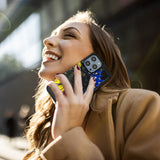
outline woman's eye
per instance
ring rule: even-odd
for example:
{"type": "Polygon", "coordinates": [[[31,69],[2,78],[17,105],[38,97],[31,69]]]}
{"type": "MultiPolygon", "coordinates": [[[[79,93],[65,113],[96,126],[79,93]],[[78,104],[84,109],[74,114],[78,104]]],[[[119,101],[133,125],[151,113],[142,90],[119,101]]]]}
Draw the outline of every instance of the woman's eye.
{"type": "Polygon", "coordinates": [[[76,37],[72,34],[68,33],[63,36],[65,37],[71,37],[75,38],[76,37]]]}

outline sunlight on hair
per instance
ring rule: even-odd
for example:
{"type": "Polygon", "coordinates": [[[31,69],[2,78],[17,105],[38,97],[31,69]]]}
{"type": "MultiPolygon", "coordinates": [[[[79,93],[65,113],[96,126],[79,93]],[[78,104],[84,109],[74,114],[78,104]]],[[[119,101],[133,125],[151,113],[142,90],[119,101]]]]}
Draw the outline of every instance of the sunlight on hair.
{"type": "Polygon", "coordinates": [[[92,12],[88,10],[86,11],[79,11],[74,15],[72,15],[74,16],[70,18],[66,21],[71,21],[80,22],[88,24],[92,23],[96,24],[94,16],[92,12]]]}

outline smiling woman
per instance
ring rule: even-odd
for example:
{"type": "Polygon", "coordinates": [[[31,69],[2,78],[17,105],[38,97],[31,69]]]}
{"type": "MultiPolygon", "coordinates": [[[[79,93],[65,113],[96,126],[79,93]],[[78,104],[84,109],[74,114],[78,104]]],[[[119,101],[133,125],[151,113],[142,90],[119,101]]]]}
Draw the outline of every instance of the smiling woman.
{"type": "Polygon", "coordinates": [[[54,30],[50,36],[44,40],[44,48],[42,52],[43,59],[39,73],[41,80],[38,87],[38,90],[35,96],[35,112],[31,119],[27,134],[28,141],[30,142],[30,150],[25,154],[24,160],[82,160],[139,160],[160,159],[160,154],[158,151],[160,147],[160,98],[158,94],[154,92],[141,89],[131,89],[127,71],[121,56],[120,50],[110,35],[94,21],[91,11],[79,12],[54,30]],[[96,79],[90,78],[86,91],[83,94],[83,80],[81,74],[82,67],[76,64],[80,61],[93,53],[98,56],[107,67],[111,74],[111,79],[95,91],[94,90],[96,79]],[[74,65],[74,86],[72,86],[64,73],[74,65]],[[46,91],[46,87],[50,87],[50,92],[53,92],[56,98],[56,103],[46,91]],[[55,79],[63,85],[65,93],[61,91],[56,84],[55,79]]]}
{"type": "Polygon", "coordinates": [[[45,39],[44,42],[45,47],[44,47],[42,55],[43,56],[43,60],[41,68],[39,73],[41,77],[48,80],[48,81],[53,80],[56,74],[59,73],[63,73],[66,71],[81,60],[86,57],[91,53],[93,52],[92,46],[91,43],[89,36],[89,29],[87,25],[87,24],[79,22],[74,22],[66,21],[63,25],[59,26],[54,32],[52,32],[51,36],[45,39]],[[57,57],[56,59],[53,57],[57,57]]]}

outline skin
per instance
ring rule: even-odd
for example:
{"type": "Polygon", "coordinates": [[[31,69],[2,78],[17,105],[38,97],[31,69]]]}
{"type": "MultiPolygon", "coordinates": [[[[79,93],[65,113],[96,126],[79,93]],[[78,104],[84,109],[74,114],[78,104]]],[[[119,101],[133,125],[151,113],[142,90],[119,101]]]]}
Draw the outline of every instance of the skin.
{"type": "Polygon", "coordinates": [[[66,22],[60,26],[54,31],[52,32],[51,36],[44,40],[44,50],[42,54],[43,60],[39,74],[41,77],[49,81],[48,85],[50,86],[56,97],[55,110],[53,117],[52,127],[51,128],[52,138],[54,139],[61,135],[65,132],[77,126],[81,126],[87,113],[89,109],[89,105],[92,98],[94,87],[94,79],[90,79],[88,87],[85,93],[83,93],[82,88],[81,72],[77,65],[74,69],[74,74],[75,78],[74,89],[72,87],[66,76],[63,73],[93,52],[92,45],[89,36],[89,28],[87,24],[78,22],[66,22]],[[46,50],[51,50],[59,56],[59,60],[55,61],[46,61],[44,57],[46,50]],[[52,81],[55,77],[60,80],[65,90],[65,95],[60,91],[56,84],[52,81]]]}
{"type": "Polygon", "coordinates": [[[93,52],[93,49],[90,41],[89,34],[89,28],[87,24],[78,22],[66,22],[53,31],[50,37],[46,38],[44,41],[44,47],[42,55],[43,59],[42,65],[39,73],[41,77],[49,81],[54,79],[56,73],[63,73],[76,64],[81,60],[86,57],[93,52]],[[46,50],[55,52],[60,58],[59,60],[52,63],[45,63],[44,57],[45,53],[46,50]]]}

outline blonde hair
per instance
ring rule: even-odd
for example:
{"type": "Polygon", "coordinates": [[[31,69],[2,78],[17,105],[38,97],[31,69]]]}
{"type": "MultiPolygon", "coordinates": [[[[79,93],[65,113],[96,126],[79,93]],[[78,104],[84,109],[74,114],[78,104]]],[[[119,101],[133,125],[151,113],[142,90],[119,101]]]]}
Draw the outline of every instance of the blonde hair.
{"type": "MultiPolygon", "coordinates": [[[[75,15],[67,20],[66,22],[70,21],[75,22],[80,22],[88,24],[90,31],[90,37],[94,52],[98,54],[107,66],[110,71],[112,75],[112,77],[109,82],[107,82],[106,86],[115,89],[120,89],[129,88],[130,86],[130,82],[129,80],[127,71],[125,66],[121,57],[120,51],[116,44],[115,44],[113,39],[109,34],[109,33],[105,31],[104,26],[103,28],[98,25],[93,17],[93,16],[92,12],[88,11],[84,11],[86,12],[79,12],[75,15]]],[[[26,134],[27,138],[30,143],[30,149],[29,151],[23,159],[23,160],[34,159],[41,159],[39,155],[42,149],[47,145],[50,134],[52,119],[52,118],[54,111],[54,105],[51,98],[50,97],[46,92],[45,90],[46,86],[46,81],[41,79],[39,83],[37,92],[35,96],[35,112],[32,117],[30,121],[30,124],[26,134]]]]}

